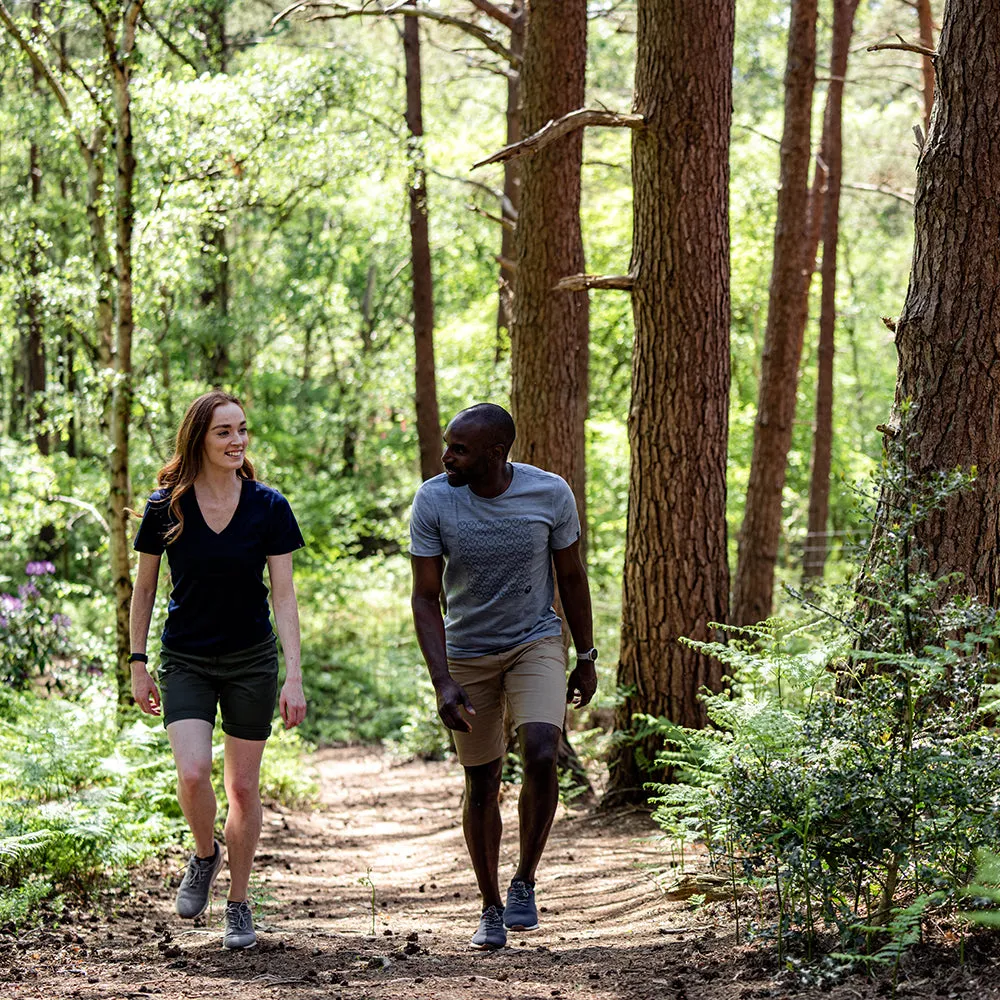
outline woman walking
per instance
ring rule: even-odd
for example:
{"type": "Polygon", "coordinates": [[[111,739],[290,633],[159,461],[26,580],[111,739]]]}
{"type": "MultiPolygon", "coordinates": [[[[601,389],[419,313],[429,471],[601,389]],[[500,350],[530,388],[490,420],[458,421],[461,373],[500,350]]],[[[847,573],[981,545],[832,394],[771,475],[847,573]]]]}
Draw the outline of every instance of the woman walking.
{"type": "Polygon", "coordinates": [[[149,497],[133,547],[140,553],[131,611],[131,685],[134,699],[144,713],[163,716],[178,774],[178,800],[193,834],[195,849],[177,894],[176,909],[180,917],[195,918],[207,909],[213,884],[223,863],[222,847],[214,837],[217,803],[211,780],[213,728],[218,705],[225,735],[224,781],[229,807],[224,830],[230,873],[223,945],[233,950],[257,944],[246,890],[263,819],[258,784],[262,753],[270,731],[277,689],[278,659],[262,571],[267,563],[275,620],[285,659],[286,677],[279,699],[280,714],[287,728],[299,724],[307,713],[301,678],[299,623],[292,573],[292,553],[304,544],[289,504],[281,494],[257,481],[249,458],[246,413],[237,397],[215,390],[201,396],[189,405],[176,436],[175,454],[158,473],[159,488],[149,497]],[[160,653],[159,690],[147,668],[146,646],[162,553],[166,552],[172,586],[160,653]]]}

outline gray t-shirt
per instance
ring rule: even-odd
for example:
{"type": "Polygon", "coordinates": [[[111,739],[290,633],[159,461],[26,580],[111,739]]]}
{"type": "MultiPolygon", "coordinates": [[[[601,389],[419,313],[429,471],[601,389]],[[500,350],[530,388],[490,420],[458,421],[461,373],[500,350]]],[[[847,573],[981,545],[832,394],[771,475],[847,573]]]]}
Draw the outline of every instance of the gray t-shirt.
{"type": "Polygon", "coordinates": [[[456,660],[500,652],[529,641],[561,634],[561,622],[552,607],[554,592],[551,552],[571,546],[581,535],[574,495],[563,478],[526,464],[513,463],[513,478],[506,492],[494,498],[479,497],[467,486],[449,487],[444,473],[424,482],[414,498],[410,521],[411,555],[421,557],[444,556],[443,582],[446,601],[445,625],[447,654],[456,660]]]}

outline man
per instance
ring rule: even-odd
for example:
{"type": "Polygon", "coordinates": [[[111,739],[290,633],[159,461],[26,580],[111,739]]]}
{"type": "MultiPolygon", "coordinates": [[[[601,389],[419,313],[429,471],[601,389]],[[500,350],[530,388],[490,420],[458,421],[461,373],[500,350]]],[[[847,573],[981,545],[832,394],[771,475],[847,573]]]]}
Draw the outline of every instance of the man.
{"type": "Polygon", "coordinates": [[[479,403],[458,413],[445,430],[444,473],[425,482],[415,496],[410,524],[413,573],[412,607],[417,637],[435,689],[440,718],[454,733],[457,752],[466,777],[463,829],[482,898],[482,917],[471,943],[477,949],[503,948],[507,930],[536,930],[535,874],[558,803],[557,754],[567,701],[581,708],[592,699],[597,685],[589,587],[579,548],[580,527],[573,493],[563,478],[528,465],[506,461],[515,437],[514,421],[501,406],[479,403]],[[520,858],[503,905],[497,874],[502,825],[498,797],[506,743],[503,720],[504,696],[516,727],[524,774],[519,806],[520,858]],[[560,620],[553,609],[553,567],[578,658],[567,684],[560,620]],[[447,607],[443,618],[440,603],[442,587],[447,607]]]}

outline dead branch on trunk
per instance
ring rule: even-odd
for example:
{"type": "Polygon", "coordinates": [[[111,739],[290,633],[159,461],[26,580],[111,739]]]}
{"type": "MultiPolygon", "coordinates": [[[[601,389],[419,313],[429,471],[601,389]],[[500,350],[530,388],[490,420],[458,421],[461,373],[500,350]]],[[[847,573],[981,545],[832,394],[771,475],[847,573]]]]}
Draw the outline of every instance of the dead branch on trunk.
{"type": "Polygon", "coordinates": [[[562,278],[553,288],[558,291],[578,291],[590,289],[631,291],[635,283],[635,274],[615,275],[601,275],[577,274],[562,278]]]}
{"type": "Polygon", "coordinates": [[[472,170],[491,164],[505,161],[525,155],[533,155],[559,138],[578,129],[590,126],[641,128],[646,124],[643,115],[585,108],[575,110],[555,120],[551,120],[535,133],[517,142],[504,147],[493,155],[473,165],[472,170]]]}
{"type": "Polygon", "coordinates": [[[935,60],[938,54],[936,50],[919,44],[912,43],[908,43],[897,32],[896,36],[899,40],[899,43],[883,43],[867,46],[866,51],[873,52],[887,50],[896,50],[913,52],[935,60]]]}

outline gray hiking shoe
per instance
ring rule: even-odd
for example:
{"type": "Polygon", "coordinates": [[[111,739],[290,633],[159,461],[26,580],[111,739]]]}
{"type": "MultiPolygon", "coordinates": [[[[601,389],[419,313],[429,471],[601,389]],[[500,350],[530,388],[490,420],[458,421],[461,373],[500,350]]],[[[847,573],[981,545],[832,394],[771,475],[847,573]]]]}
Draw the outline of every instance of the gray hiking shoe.
{"type": "Polygon", "coordinates": [[[214,841],[214,856],[206,860],[192,854],[176,896],[175,909],[179,916],[190,919],[201,915],[207,908],[212,887],[223,862],[222,848],[218,841],[214,841]]]}
{"type": "Polygon", "coordinates": [[[538,919],[535,899],[534,884],[518,880],[511,881],[507,894],[506,903],[503,914],[503,924],[508,930],[523,931],[532,931],[538,929],[538,919]]]}
{"type": "Polygon", "coordinates": [[[254,947],[257,942],[257,936],[254,929],[252,916],[250,908],[246,901],[228,901],[226,906],[225,925],[223,944],[226,949],[245,949],[254,947]]]}
{"type": "Polygon", "coordinates": [[[506,946],[506,934],[503,917],[498,906],[490,906],[483,911],[478,928],[471,940],[470,945],[473,949],[486,950],[499,949],[506,946]]]}

